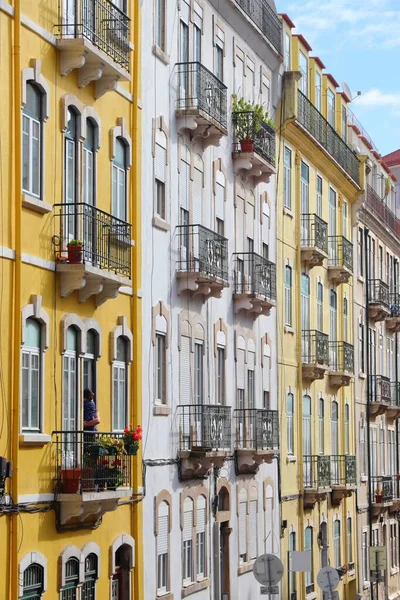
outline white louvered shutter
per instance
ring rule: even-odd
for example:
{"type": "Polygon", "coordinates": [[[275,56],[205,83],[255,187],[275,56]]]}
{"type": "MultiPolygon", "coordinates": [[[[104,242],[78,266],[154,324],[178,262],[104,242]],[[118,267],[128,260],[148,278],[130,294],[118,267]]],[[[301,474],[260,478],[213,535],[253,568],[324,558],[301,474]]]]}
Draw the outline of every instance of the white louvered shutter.
{"type": "Polygon", "coordinates": [[[241,556],[246,555],[247,551],[247,502],[242,500],[239,504],[239,555],[241,556]]]}
{"type": "Polygon", "coordinates": [[[189,211],[189,192],[190,170],[190,165],[185,161],[181,159],[180,168],[180,207],[186,210],[189,211]]]}
{"type": "Polygon", "coordinates": [[[218,183],[216,185],[216,218],[218,218],[222,220],[224,220],[224,194],[225,190],[223,186],[218,183]]]}
{"type": "Polygon", "coordinates": [[[249,370],[253,370],[254,372],[255,366],[255,353],[253,352],[248,352],[248,361],[247,366],[249,370]]]}
{"type": "Polygon", "coordinates": [[[241,349],[237,349],[237,388],[240,389],[244,389],[245,385],[245,350],[241,349]]]}
{"type": "Polygon", "coordinates": [[[246,232],[248,237],[254,240],[254,228],[255,212],[253,204],[247,203],[246,225],[246,226],[246,232]]]}
{"type": "Polygon", "coordinates": [[[192,540],[193,528],[193,503],[190,499],[189,501],[185,501],[184,508],[183,541],[188,541],[192,540]]]}
{"type": "Polygon", "coordinates": [[[168,554],[168,540],[169,518],[169,506],[166,502],[162,502],[159,506],[158,511],[158,525],[157,548],[157,555],[168,554]]]}
{"type": "Polygon", "coordinates": [[[156,143],[155,148],[155,178],[164,183],[165,183],[166,179],[166,149],[156,143]]]}
{"type": "Polygon", "coordinates": [[[244,201],[242,197],[237,197],[236,218],[236,252],[243,253],[244,243],[244,201]]]}
{"type": "Polygon", "coordinates": [[[251,560],[257,557],[257,500],[251,500],[249,506],[249,559],[251,560]]]}
{"type": "Polygon", "coordinates": [[[191,400],[191,380],[190,357],[190,338],[186,336],[182,336],[181,339],[180,362],[180,403],[186,405],[190,404],[191,400]]]}
{"type": "Polygon", "coordinates": [[[205,532],[206,524],[206,501],[205,497],[202,495],[198,497],[197,504],[197,533],[201,533],[205,532]]]}
{"type": "Polygon", "coordinates": [[[263,373],[263,390],[265,391],[269,391],[270,387],[270,357],[265,355],[264,354],[263,373]]]}
{"type": "MultiPolygon", "coordinates": [[[[193,202],[193,225],[202,225],[202,197],[203,177],[203,173],[198,169],[194,167],[193,174],[193,184],[192,188],[193,202]]],[[[200,239],[200,233],[199,228],[195,228],[193,239],[193,252],[196,259],[200,259],[200,249],[199,245],[200,239]]]]}
{"type": "Polygon", "coordinates": [[[186,23],[188,25],[189,25],[190,17],[190,7],[186,0],[182,0],[181,2],[181,6],[180,19],[186,23]]]}
{"type": "Polygon", "coordinates": [[[273,540],[272,523],[273,509],[272,502],[272,498],[266,498],[265,520],[266,522],[266,538],[265,553],[273,553],[273,540]]]}

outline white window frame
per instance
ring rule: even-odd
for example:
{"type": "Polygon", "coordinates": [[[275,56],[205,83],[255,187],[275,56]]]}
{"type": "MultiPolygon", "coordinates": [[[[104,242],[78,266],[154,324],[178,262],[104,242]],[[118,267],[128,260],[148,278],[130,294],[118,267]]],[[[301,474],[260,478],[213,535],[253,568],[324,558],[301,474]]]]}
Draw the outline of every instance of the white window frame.
{"type": "Polygon", "coordinates": [[[201,493],[197,498],[196,506],[197,514],[196,541],[196,580],[203,580],[207,575],[207,498],[201,493]],[[199,499],[203,498],[204,505],[202,509],[204,512],[204,529],[201,531],[199,524],[199,499]]]}
{"type": "Polygon", "coordinates": [[[40,433],[42,430],[43,414],[42,416],[43,406],[43,393],[44,389],[43,382],[43,343],[42,339],[43,333],[43,329],[39,320],[32,317],[25,320],[25,327],[27,327],[28,321],[32,319],[36,323],[39,328],[39,345],[36,347],[25,344],[22,347],[21,376],[21,431],[28,433],[40,433]],[[33,377],[33,362],[37,358],[37,368],[35,369],[37,380],[37,427],[32,427],[32,399],[33,377]],[[25,395],[27,399],[28,424],[24,425],[22,421],[24,409],[24,399],[25,395]],[[23,373],[27,369],[28,377],[28,388],[24,394],[24,378],[23,373]],[[26,357],[28,362],[27,367],[24,367],[24,357],[26,357]]]}
{"type": "Polygon", "coordinates": [[[284,207],[290,211],[292,207],[292,196],[291,192],[292,184],[292,153],[291,149],[286,146],[284,148],[284,179],[283,183],[284,189],[284,207]]]}
{"type": "MultiPolygon", "coordinates": [[[[42,197],[41,189],[42,150],[42,120],[34,117],[26,112],[23,112],[22,118],[23,122],[22,131],[23,140],[26,138],[27,148],[27,154],[28,160],[26,161],[27,167],[27,174],[28,184],[25,189],[22,184],[22,191],[38,199],[42,197]],[[37,193],[34,189],[34,171],[36,171],[37,180],[36,184],[37,188],[37,193]],[[36,155],[37,164],[35,170],[33,169],[34,157],[36,155]],[[35,151],[34,146],[38,149],[35,151]]],[[[23,142],[23,149],[25,146],[24,140],[23,142]]],[[[40,95],[40,91],[36,90],[39,95],[40,95]]],[[[22,177],[22,182],[25,180],[22,177]]]]}
{"type": "Polygon", "coordinates": [[[286,434],[287,438],[287,455],[294,455],[294,414],[295,410],[294,395],[291,391],[286,394],[286,408],[287,430],[286,434]],[[289,395],[291,398],[292,408],[291,412],[288,412],[288,405],[289,395]]]}
{"type": "Polygon", "coordinates": [[[333,524],[333,534],[334,556],[334,568],[338,568],[342,566],[341,561],[342,557],[341,556],[341,524],[340,520],[336,518],[333,524]]]}
{"type": "Polygon", "coordinates": [[[162,405],[167,405],[167,383],[166,379],[167,353],[167,336],[165,332],[156,331],[155,338],[155,349],[154,353],[155,359],[155,403],[162,405]],[[159,359],[161,355],[162,360],[159,359]]]}
{"type": "Polygon", "coordinates": [[[157,526],[157,535],[156,539],[157,553],[157,595],[161,595],[167,593],[169,590],[169,571],[170,553],[169,526],[170,512],[171,508],[169,503],[165,500],[164,500],[159,503],[157,510],[157,517],[158,521],[157,526]],[[167,519],[167,552],[160,553],[159,548],[160,522],[160,518],[167,519]],[[164,513],[160,515],[160,509],[164,513]],[[165,511],[163,504],[167,507],[165,511]],[[160,585],[161,582],[165,585],[160,585]],[[162,569],[162,574],[160,572],[162,569]],[[162,581],[160,578],[162,576],[162,581]]]}
{"type": "Polygon", "coordinates": [[[293,310],[292,303],[292,297],[293,275],[293,271],[291,265],[285,265],[285,325],[291,327],[292,325],[293,310]],[[290,280],[288,282],[288,275],[290,280]]]}
{"type": "Polygon", "coordinates": [[[223,406],[226,402],[226,385],[225,362],[225,353],[226,349],[222,346],[217,346],[216,368],[217,374],[217,404],[223,406]]]}
{"type": "Polygon", "coordinates": [[[368,531],[363,529],[362,534],[362,563],[363,579],[364,583],[369,582],[369,562],[368,539],[368,531]]]}
{"type": "Polygon", "coordinates": [[[155,8],[155,33],[154,31],[155,39],[155,44],[161,51],[165,52],[166,46],[166,5],[165,7],[166,0],[155,0],[156,7],[155,8]]]}
{"type": "MultiPolygon", "coordinates": [[[[112,397],[113,401],[112,412],[112,427],[113,431],[123,431],[128,422],[128,386],[127,375],[128,371],[127,364],[127,360],[123,361],[115,359],[112,364],[112,397]],[[123,384],[124,396],[121,400],[120,393],[120,385],[123,384]],[[117,383],[117,395],[115,392],[115,386],[117,383]],[[115,407],[117,410],[117,416],[115,419],[115,407]],[[125,421],[122,422],[121,418],[125,417],[125,421]],[[124,406],[120,403],[123,402],[124,406]],[[121,376],[123,373],[123,379],[121,376]]],[[[126,345],[128,340],[123,340],[126,345]]]]}
{"type": "Polygon", "coordinates": [[[184,586],[189,584],[194,581],[194,567],[193,563],[194,557],[193,532],[194,512],[194,502],[192,498],[188,497],[184,500],[183,513],[183,519],[186,512],[191,512],[192,514],[191,520],[192,524],[190,535],[186,541],[184,538],[184,533],[185,529],[183,524],[182,545],[182,578],[184,586]],[[189,502],[190,500],[191,510],[185,509],[185,505],[189,508],[189,502]]]}

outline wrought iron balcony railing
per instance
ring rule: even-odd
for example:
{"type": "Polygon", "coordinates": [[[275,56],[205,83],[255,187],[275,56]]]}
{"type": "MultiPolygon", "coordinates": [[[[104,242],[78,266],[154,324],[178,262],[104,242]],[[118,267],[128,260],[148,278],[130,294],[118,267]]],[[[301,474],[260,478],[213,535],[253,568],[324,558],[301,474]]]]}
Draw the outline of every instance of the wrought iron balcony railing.
{"type": "Polygon", "coordinates": [[[393,292],[389,294],[389,296],[390,316],[393,317],[400,317],[400,293],[396,292],[393,292]]]}
{"type": "Polygon", "coordinates": [[[302,332],[302,360],[303,364],[311,364],[318,363],[327,365],[329,361],[329,352],[328,335],[316,330],[306,330],[302,332]]]}
{"type": "Polygon", "coordinates": [[[270,261],[253,252],[247,253],[233,253],[234,263],[234,274],[235,278],[234,285],[234,293],[239,294],[246,294],[264,297],[267,300],[276,300],[276,265],[270,261]]]}
{"type": "Polygon", "coordinates": [[[328,242],[329,266],[336,267],[344,267],[353,272],[353,244],[343,236],[328,236],[328,242]]]}
{"type": "Polygon", "coordinates": [[[301,124],[316,140],[341,167],[351,178],[359,186],[359,161],[356,155],[306,96],[298,89],[298,120],[301,124]]]}
{"type": "Polygon", "coordinates": [[[235,0],[235,1],[268,40],[277,51],[282,55],[282,23],[268,3],[267,0],[235,0]]]}
{"type": "Polygon", "coordinates": [[[222,236],[201,225],[182,225],[177,227],[178,257],[177,266],[177,270],[181,272],[196,273],[215,278],[228,283],[228,240],[222,236]]]}
{"type": "Polygon", "coordinates": [[[58,493],[81,493],[85,491],[115,490],[117,488],[132,488],[131,467],[131,454],[124,444],[124,433],[76,431],[54,431],[53,436],[53,442],[55,446],[55,462],[57,489],[58,493]]]}
{"type": "Polygon", "coordinates": [[[327,223],[315,214],[306,213],[301,215],[301,246],[304,248],[316,248],[325,253],[328,254],[328,228],[327,223]]]}
{"type": "Polygon", "coordinates": [[[322,455],[307,455],[303,457],[303,484],[304,488],[312,488],[310,489],[329,487],[331,480],[331,467],[330,456],[322,455]]]}
{"type": "Polygon", "coordinates": [[[352,485],[356,485],[356,457],[353,455],[333,455],[330,457],[331,463],[331,485],[339,486],[352,485]]]}
{"type": "Polygon", "coordinates": [[[129,73],[130,65],[130,18],[123,12],[110,0],[72,0],[68,3],[69,9],[65,12],[65,3],[59,0],[57,34],[59,39],[66,39],[85,38],[102,51],[121,67],[129,73]]]}
{"type": "Polygon", "coordinates": [[[234,410],[234,415],[236,431],[236,440],[235,449],[274,450],[279,450],[279,423],[278,410],[257,409],[240,409],[234,410]]]}
{"type": "Polygon", "coordinates": [[[201,111],[211,119],[212,119],[223,128],[227,130],[227,88],[215,75],[199,62],[189,62],[185,63],[177,63],[176,68],[178,83],[178,95],[176,103],[176,109],[180,111],[201,111]]]}
{"type": "Polygon", "coordinates": [[[237,111],[232,113],[232,119],[235,137],[239,141],[234,144],[234,151],[238,152],[242,151],[240,141],[243,140],[249,140],[253,141],[254,147],[254,152],[258,154],[274,166],[275,166],[275,147],[276,135],[275,131],[270,125],[266,123],[253,111],[237,111]]]}
{"type": "Polygon", "coordinates": [[[397,484],[397,476],[371,476],[371,491],[373,496],[372,501],[377,503],[381,503],[379,500],[378,496],[381,496],[383,502],[389,502],[393,501],[395,489],[397,492],[397,487],[395,488],[394,484],[397,484]]]}
{"type": "Polygon", "coordinates": [[[368,281],[369,291],[369,304],[383,304],[389,307],[390,298],[389,287],[386,283],[379,279],[371,279],[368,281]]]}
{"type": "Polygon", "coordinates": [[[179,435],[179,443],[180,451],[229,451],[231,447],[231,408],[226,406],[212,405],[178,405],[178,414],[180,426],[179,435]]]}
{"type": "Polygon", "coordinates": [[[365,197],[366,201],[366,206],[371,213],[380,221],[384,223],[396,236],[400,236],[400,220],[373,188],[371,185],[367,184],[365,197]]]}
{"type": "Polygon", "coordinates": [[[354,373],[354,346],[346,342],[329,341],[329,366],[331,370],[337,372],[354,373]]]}
{"type": "Polygon", "coordinates": [[[390,403],[392,407],[400,407],[400,382],[393,382],[390,384],[391,390],[391,399],[390,403]]]}
{"type": "Polygon", "coordinates": [[[385,404],[389,405],[391,401],[391,383],[389,378],[381,375],[369,375],[369,401],[372,403],[376,403],[385,404]]]}
{"type": "Polygon", "coordinates": [[[63,203],[54,205],[55,215],[58,220],[58,241],[57,252],[59,260],[63,262],[68,262],[67,247],[70,240],[74,239],[83,241],[82,262],[126,277],[131,279],[131,225],[126,222],[87,203],[63,203]]]}

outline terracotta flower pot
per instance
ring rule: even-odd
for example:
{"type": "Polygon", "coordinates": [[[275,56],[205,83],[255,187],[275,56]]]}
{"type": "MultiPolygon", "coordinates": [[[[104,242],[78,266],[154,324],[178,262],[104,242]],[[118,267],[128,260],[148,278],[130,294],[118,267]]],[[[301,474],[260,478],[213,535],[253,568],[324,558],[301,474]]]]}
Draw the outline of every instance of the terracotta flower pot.
{"type": "Polygon", "coordinates": [[[240,142],[241,152],[246,152],[246,153],[255,151],[254,150],[254,140],[250,139],[246,139],[248,140],[241,140],[240,142]]]}
{"type": "Polygon", "coordinates": [[[383,495],[377,494],[375,496],[375,501],[378,505],[379,504],[383,503],[383,495]]]}
{"type": "Polygon", "coordinates": [[[82,263],[83,255],[83,246],[75,245],[68,245],[68,262],[74,264],[78,264],[82,263]]]}
{"type": "Polygon", "coordinates": [[[78,493],[81,480],[81,468],[72,468],[70,469],[62,469],[63,492],[73,494],[78,493]]]}

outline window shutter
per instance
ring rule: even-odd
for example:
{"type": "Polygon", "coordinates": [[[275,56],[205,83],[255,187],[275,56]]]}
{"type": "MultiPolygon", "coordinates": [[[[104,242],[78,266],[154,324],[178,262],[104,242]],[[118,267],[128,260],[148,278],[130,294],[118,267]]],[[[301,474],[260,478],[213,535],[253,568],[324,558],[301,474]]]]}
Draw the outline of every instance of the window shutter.
{"type": "Polygon", "coordinates": [[[247,508],[247,501],[242,501],[239,505],[239,555],[245,555],[247,551],[247,534],[246,530],[247,508]]]}
{"type": "Polygon", "coordinates": [[[248,370],[253,370],[254,372],[255,366],[255,353],[253,352],[248,352],[248,359],[247,366],[248,370]]]}
{"type": "Polygon", "coordinates": [[[183,537],[183,541],[188,541],[192,539],[193,529],[193,503],[192,502],[185,504],[184,511],[184,518],[183,537]]]}
{"type": "Polygon", "coordinates": [[[202,224],[202,195],[203,177],[203,173],[198,169],[194,167],[193,174],[193,224],[202,224]]]}
{"type": "Polygon", "coordinates": [[[186,210],[189,210],[189,190],[190,172],[190,168],[189,164],[185,161],[181,159],[180,178],[180,207],[186,210]]]}
{"type": "Polygon", "coordinates": [[[264,354],[263,375],[263,390],[265,391],[269,391],[270,387],[269,383],[270,381],[270,357],[265,355],[264,354]]]}
{"type": "Polygon", "coordinates": [[[225,190],[223,186],[218,183],[216,185],[216,218],[218,218],[222,220],[224,220],[224,194],[225,190]]]}
{"type": "Polygon", "coordinates": [[[155,149],[155,178],[160,181],[165,183],[166,179],[166,149],[162,147],[158,144],[156,144],[155,149]]]}
{"type": "Polygon", "coordinates": [[[206,500],[204,496],[199,496],[197,503],[197,533],[201,533],[205,532],[206,522],[206,500]]]}
{"type": "Polygon", "coordinates": [[[257,557],[257,500],[251,500],[249,507],[249,559],[251,560],[257,557]]]}
{"type": "Polygon", "coordinates": [[[188,25],[189,25],[190,17],[190,9],[189,4],[185,1],[187,0],[182,0],[181,3],[181,10],[180,19],[186,23],[188,25]]]}
{"type": "Polygon", "coordinates": [[[249,238],[254,239],[254,225],[255,215],[254,206],[248,202],[247,203],[246,225],[246,229],[247,235],[249,238]]]}
{"type": "Polygon", "coordinates": [[[243,252],[244,242],[244,201],[242,197],[237,197],[236,216],[236,252],[243,252]]]}
{"type": "Polygon", "coordinates": [[[245,351],[242,349],[238,349],[237,352],[237,388],[240,389],[244,389],[245,385],[245,351]]]}
{"type": "Polygon", "coordinates": [[[268,554],[273,552],[273,534],[272,529],[273,519],[273,515],[272,498],[266,498],[265,520],[266,522],[266,545],[265,550],[268,554]]]}
{"type": "Polygon", "coordinates": [[[166,502],[162,502],[159,506],[158,513],[158,525],[157,548],[157,555],[168,554],[168,540],[169,518],[169,507],[166,502]]]}
{"type": "Polygon", "coordinates": [[[190,354],[190,338],[186,336],[182,336],[181,339],[180,362],[180,403],[186,405],[190,404],[191,400],[191,383],[190,354]]]}

